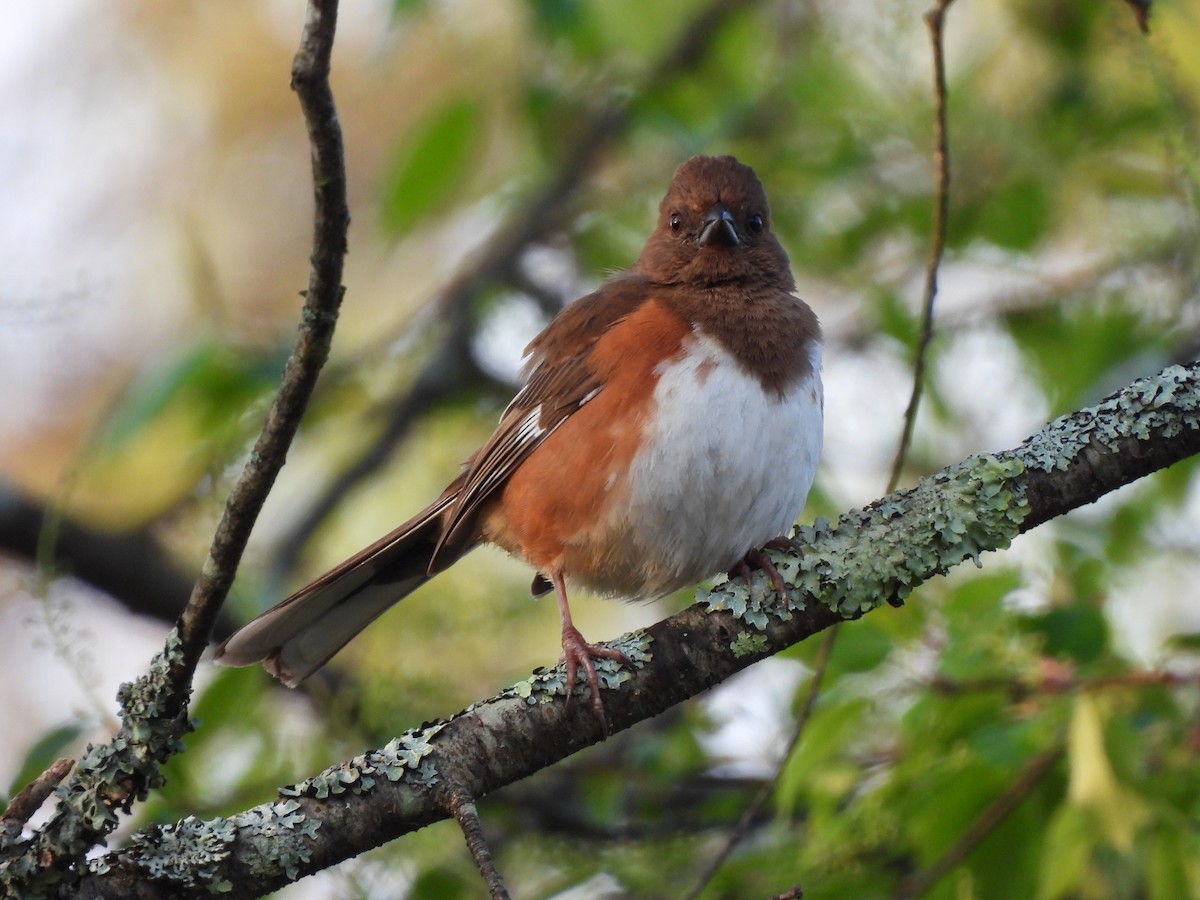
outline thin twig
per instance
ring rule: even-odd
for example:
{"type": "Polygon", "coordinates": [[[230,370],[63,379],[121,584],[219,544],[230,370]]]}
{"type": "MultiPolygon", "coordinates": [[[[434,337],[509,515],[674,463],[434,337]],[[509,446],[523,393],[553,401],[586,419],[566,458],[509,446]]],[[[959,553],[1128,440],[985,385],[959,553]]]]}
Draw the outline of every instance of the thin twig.
{"type": "Polygon", "coordinates": [[[1015,780],[980,813],[938,859],[926,868],[915,873],[904,881],[893,895],[894,900],[907,900],[921,896],[961,863],[1021,804],[1051,770],[1064,751],[1061,745],[1033,757],[1020,772],[1015,780]]]}
{"type": "Polygon", "coordinates": [[[818,651],[808,692],[798,715],[795,727],[788,744],[770,780],[762,785],[752,801],[744,810],[737,823],[718,852],[708,863],[686,896],[686,900],[695,900],[719,870],[733,850],[741,843],[775,791],[788,761],[798,746],[819,694],[819,682],[827,669],[837,630],[836,625],[827,629],[818,651]]]}
{"type": "Polygon", "coordinates": [[[310,0],[300,48],[293,64],[292,81],[309,126],[316,197],[316,212],[312,269],[298,338],[264,427],[232,492],[207,558],[178,624],[144,676],[119,690],[121,726],[111,742],[93,747],[58,790],[59,802],[46,823],[29,838],[5,849],[12,872],[22,872],[4,886],[32,894],[61,879],[82,875],[82,856],[116,828],[119,811],[126,812],[164,779],[158,766],[184,747],[180,739],[191,727],[187,715],[192,677],[232,580],[253,524],[277,474],[328,351],[341,297],[341,276],[348,222],[341,134],[327,78],[336,22],[337,0],[310,0]]]}
{"type": "Polygon", "coordinates": [[[482,824],[473,799],[461,788],[450,789],[446,807],[447,811],[453,816],[462,831],[468,848],[475,863],[487,886],[489,896],[494,900],[509,900],[510,895],[496,866],[482,829],[482,824]]]}
{"type": "Polygon", "coordinates": [[[914,364],[912,392],[905,412],[903,431],[894,459],[889,480],[889,492],[898,484],[911,441],[924,384],[924,376],[929,346],[932,339],[934,306],[938,288],[938,273],[944,252],[949,203],[950,177],[950,162],[947,129],[947,95],[944,48],[944,18],[953,0],[939,0],[924,16],[930,34],[934,67],[935,109],[935,140],[934,155],[936,178],[936,189],[930,251],[926,271],[922,320],[914,364]]]}
{"type": "Polygon", "coordinates": [[[1036,696],[1116,690],[1138,690],[1155,687],[1182,687],[1200,684],[1200,673],[1179,673],[1157,670],[1149,670],[1079,679],[1068,673],[1052,674],[1032,682],[1002,677],[955,680],[937,675],[923,684],[924,689],[950,697],[994,691],[1006,693],[1012,701],[1017,702],[1036,696]]]}
{"type": "Polygon", "coordinates": [[[178,625],[183,659],[171,673],[178,697],[182,702],[219,610],[229,590],[254,523],[278,475],[329,351],[343,293],[342,275],[349,223],[343,140],[328,76],[338,10],[337,0],[310,0],[300,45],[293,62],[292,85],[300,101],[310,140],[315,203],[312,263],[297,339],[262,431],[228,499],[208,556],[178,625]]]}
{"type": "Polygon", "coordinates": [[[0,831],[5,837],[16,836],[70,771],[74,764],[73,760],[66,758],[59,758],[46,770],[33,781],[20,790],[13,798],[0,816],[0,831]]]}

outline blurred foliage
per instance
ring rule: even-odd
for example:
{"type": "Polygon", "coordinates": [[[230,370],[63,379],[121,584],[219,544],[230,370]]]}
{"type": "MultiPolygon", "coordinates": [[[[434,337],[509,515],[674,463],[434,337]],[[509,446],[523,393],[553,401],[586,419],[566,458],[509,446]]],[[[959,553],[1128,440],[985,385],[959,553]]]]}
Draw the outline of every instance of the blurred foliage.
{"type": "MultiPolygon", "coordinates": [[[[383,148],[355,207],[351,263],[362,245],[387,248],[369,259],[401,269],[376,296],[370,275],[351,274],[343,335],[241,582],[246,610],[272,603],[278,586],[256,574],[272,540],[331,476],[368,447],[436,343],[461,322],[484,369],[527,340],[485,330],[490,312],[539,286],[564,299],[635,258],[673,166],[693,152],[732,152],[755,166],[772,196],[774,219],[805,294],[827,323],[830,438],[826,465],[806,517],[866,502],[882,491],[903,404],[892,374],[911,365],[933,202],[931,69],[921,4],[790,2],[755,3],[726,21],[696,65],[646,92],[643,79],[703,4],[592,0],[460,3],[396,0],[387,54],[411,63],[385,103],[414,109],[372,130],[343,111],[353,140],[383,148]],[[566,203],[563,224],[455,310],[425,308],[436,287],[492,230],[509,228],[522,199],[549,182],[572,138],[601,111],[629,99],[631,114],[566,203]]],[[[1001,798],[1012,804],[927,892],[930,898],[1200,898],[1200,696],[1195,635],[1197,466],[1183,465],[1018,541],[1010,553],[922,588],[904,607],[841,628],[808,730],[783,769],[772,807],[702,893],[713,898],[768,896],[800,883],[807,899],[890,897],[943,858],[1001,798]],[[1148,667],[1180,673],[1179,684],[1146,686],[1135,677],[1148,667]],[[1021,775],[1040,759],[1050,760],[1030,784],[1021,775]]],[[[1200,0],[1155,4],[1149,39],[1122,2],[958,0],[949,13],[950,138],[953,182],[939,333],[908,479],[974,451],[1014,445],[1044,418],[1090,403],[1131,378],[1193,354],[1198,341],[1197,150],[1200,145],[1200,0]],[[983,353],[954,352],[976,336],[983,353]]],[[[195,704],[201,724],[144,815],[156,821],[228,813],[271,797],[273,788],[496,690],[552,656],[557,626],[552,607],[527,602],[528,571],[486,551],[476,554],[352,645],[300,703],[252,671],[221,672],[195,704]]],[[[714,728],[697,705],[636,729],[486,801],[483,820],[515,896],[543,898],[606,872],[631,897],[679,896],[716,851],[775,759],[758,722],[739,722],[744,775],[726,775],[704,743],[714,728]]],[[[79,477],[78,504],[118,491],[133,498],[124,516],[145,517],[150,497],[165,536],[195,556],[212,512],[179,497],[220,495],[212,475],[243,452],[293,323],[281,309],[272,338],[248,345],[193,332],[152,376],[136,382],[104,428],[103,468],[79,477]],[[150,455],[170,462],[140,489],[150,455]]],[[[496,399],[481,388],[416,421],[396,456],[324,521],[293,584],[359,548],[431,497],[491,427],[496,399]]],[[[482,889],[453,828],[442,825],[367,855],[339,875],[346,896],[478,897],[482,889]]],[[[661,614],[665,606],[623,612],[582,603],[581,630],[598,637],[661,614]]],[[[22,779],[44,766],[74,732],[49,733],[30,750],[22,779]]],[[[785,655],[809,673],[816,640],[785,655]]],[[[368,63],[340,51],[338,76],[368,63]]]]}

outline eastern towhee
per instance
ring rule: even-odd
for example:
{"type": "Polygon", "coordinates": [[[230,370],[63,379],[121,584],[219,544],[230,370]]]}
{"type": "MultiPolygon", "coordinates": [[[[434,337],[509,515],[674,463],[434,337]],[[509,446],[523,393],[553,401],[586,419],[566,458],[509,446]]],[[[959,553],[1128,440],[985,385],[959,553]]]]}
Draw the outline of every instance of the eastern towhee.
{"type": "Polygon", "coordinates": [[[553,587],[560,611],[569,700],[578,668],[587,675],[594,711],[607,729],[593,658],[625,659],[613,649],[587,643],[571,622],[566,581],[600,593],[631,598],[658,597],[723,571],[755,565],[766,569],[778,588],[780,580],[758,548],[785,533],[800,513],[813,480],[822,443],[821,337],[816,315],[793,291],[788,257],[772,232],[766,195],[754,171],[731,157],[696,156],[681,164],[660,207],[657,225],[634,266],[565,308],[527,347],[523,386],[504,412],[492,437],[465,463],[463,471],[432,504],[407,522],[258,617],[224,642],[214,656],[225,665],[259,662],[290,687],[310,675],[385,610],[482,542],[494,543],[536,567],[535,593],[553,587]]]}

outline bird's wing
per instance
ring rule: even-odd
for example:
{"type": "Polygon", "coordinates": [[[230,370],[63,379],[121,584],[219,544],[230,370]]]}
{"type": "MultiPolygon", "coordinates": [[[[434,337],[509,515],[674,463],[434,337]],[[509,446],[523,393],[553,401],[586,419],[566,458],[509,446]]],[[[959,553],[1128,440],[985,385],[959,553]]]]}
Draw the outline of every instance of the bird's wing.
{"type": "Polygon", "coordinates": [[[649,283],[641,277],[625,274],[612,279],[597,291],[572,303],[526,347],[525,384],[506,408],[495,431],[468,463],[454,507],[449,513],[442,535],[434,553],[429,572],[439,571],[457,559],[462,548],[474,540],[476,518],[483,505],[500,490],[520,464],[573,413],[597,395],[604,386],[590,362],[591,351],[598,339],[646,299],[649,283]]]}

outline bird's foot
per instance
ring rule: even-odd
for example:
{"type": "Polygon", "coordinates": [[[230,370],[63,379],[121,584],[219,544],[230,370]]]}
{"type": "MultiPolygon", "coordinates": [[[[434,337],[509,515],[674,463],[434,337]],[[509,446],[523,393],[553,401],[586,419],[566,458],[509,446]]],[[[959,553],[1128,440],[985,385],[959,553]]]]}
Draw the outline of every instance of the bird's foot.
{"type": "MultiPolygon", "coordinates": [[[[743,577],[749,586],[751,582],[751,569],[756,568],[764,572],[780,597],[784,599],[788,598],[788,587],[781,574],[767,555],[759,548],[752,548],[745,555],[728,573],[730,578],[743,577]]],[[[767,542],[763,549],[782,551],[791,550],[794,545],[788,538],[779,537],[767,542]]]]}
{"type": "Polygon", "coordinates": [[[565,625],[562,632],[562,641],[563,653],[559,660],[565,663],[567,704],[569,704],[574,691],[577,672],[582,668],[589,688],[592,710],[601,725],[605,737],[609,736],[609,727],[600,693],[599,679],[594,664],[595,659],[609,659],[624,665],[632,666],[631,662],[625,654],[618,650],[606,646],[588,643],[573,625],[565,625]]]}

